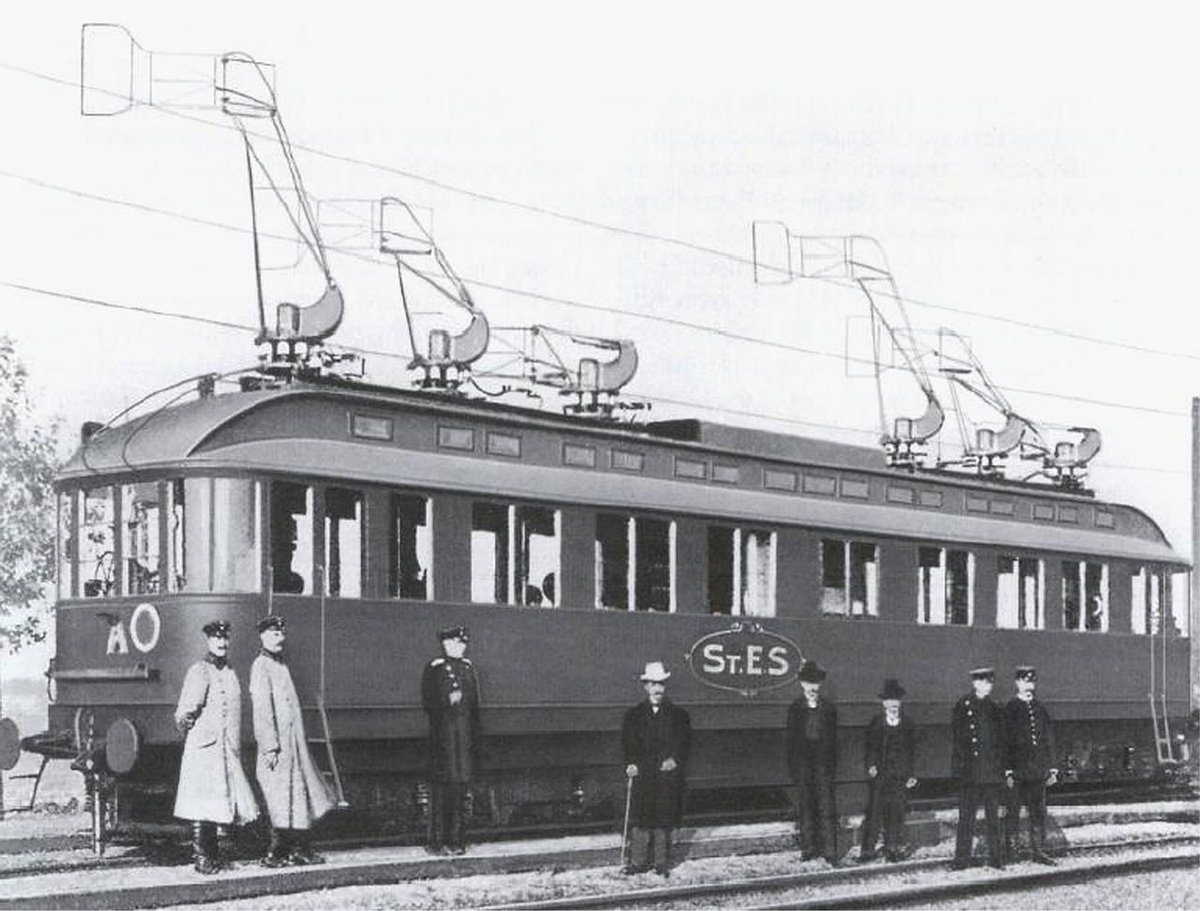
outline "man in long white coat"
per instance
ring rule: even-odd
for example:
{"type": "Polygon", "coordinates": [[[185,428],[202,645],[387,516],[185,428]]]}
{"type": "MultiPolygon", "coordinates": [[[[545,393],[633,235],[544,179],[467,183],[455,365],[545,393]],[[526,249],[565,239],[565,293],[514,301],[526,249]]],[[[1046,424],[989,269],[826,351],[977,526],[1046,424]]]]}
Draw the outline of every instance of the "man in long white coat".
{"type": "Polygon", "coordinates": [[[262,864],[269,867],[278,867],[290,863],[300,865],[325,862],[311,847],[310,831],[314,824],[332,808],[334,801],[309,752],[299,699],[283,653],[286,632],[283,618],[269,615],[258,623],[262,651],[252,665],[250,681],[255,736],[258,753],[256,773],[267,807],[271,828],[270,846],[262,864]]]}
{"type": "Polygon", "coordinates": [[[175,721],[185,738],[174,812],[175,816],[192,822],[195,870],[203,874],[213,874],[222,867],[217,855],[217,826],[252,822],[258,815],[258,808],[249,782],[242,767],[240,753],[241,689],[236,673],[229,665],[230,623],[214,620],[202,627],[209,647],[205,657],[191,666],[186,674],[175,713],[175,721]]]}

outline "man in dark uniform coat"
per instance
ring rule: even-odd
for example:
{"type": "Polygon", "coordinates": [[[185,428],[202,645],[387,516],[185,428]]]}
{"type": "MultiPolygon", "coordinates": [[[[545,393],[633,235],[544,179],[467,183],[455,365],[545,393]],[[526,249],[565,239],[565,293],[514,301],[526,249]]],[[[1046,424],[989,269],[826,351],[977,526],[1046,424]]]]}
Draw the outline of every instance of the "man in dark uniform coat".
{"type": "Polygon", "coordinates": [[[865,733],[865,763],[869,784],[868,802],[864,819],[860,861],[869,861],[875,857],[877,838],[882,820],[885,857],[890,862],[899,861],[902,855],[907,792],[918,784],[914,774],[915,729],[911,721],[901,713],[901,703],[906,691],[895,678],[887,678],[879,695],[884,709],[870,720],[865,733]]]}
{"type": "Polygon", "coordinates": [[[1032,860],[1045,865],[1054,865],[1055,861],[1045,854],[1046,788],[1056,783],[1058,770],[1055,766],[1056,747],[1051,719],[1043,703],[1036,699],[1037,672],[1032,666],[1020,666],[1015,671],[1016,694],[1004,708],[1007,734],[1007,781],[1010,791],[1009,814],[1007,818],[1007,843],[1014,847],[1019,827],[1019,812],[1022,805],[1028,809],[1032,860]]]}
{"type": "Polygon", "coordinates": [[[466,627],[456,626],[440,631],[443,655],[432,660],[424,670],[422,680],[422,702],[429,721],[430,777],[430,830],[426,850],[430,853],[465,854],[464,833],[464,807],[467,788],[478,768],[480,733],[480,713],[478,681],[471,662],[463,656],[469,639],[466,627]]]}
{"type": "Polygon", "coordinates": [[[826,673],[815,661],[805,660],[799,672],[803,695],[791,704],[787,718],[786,755],[790,776],[797,788],[796,832],[803,859],[823,856],[829,864],[836,865],[838,861],[836,842],[837,818],[834,783],[837,766],[837,707],[819,692],[826,673]]]}
{"type": "Polygon", "coordinates": [[[987,823],[986,833],[990,866],[1003,869],[1003,841],[999,811],[1001,793],[1005,780],[1005,766],[1007,745],[1003,712],[990,698],[995,677],[993,668],[981,667],[970,671],[973,691],[955,702],[952,719],[952,775],[959,780],[959,809],[955,857],[952,865],[954,869],[963,869],[970,865],[976,814],[980,803],[984,807],[987,823]]]}
{"type": "Polygon", "coordinates": [[[625,713],[622,726],[622,750],[631,791],[630,815],[632,828],[629,862],[623,871],[631,874],[647,871],[652,863],[656,872],[665,877],[669,876],[672,829],[678,825],[681,816],[691,735],[690,717],[686,711],[674,705],[665,695],[666,680],[670,677],[662,662],[649,662],[640,678],[647,697],[625,713]]]}

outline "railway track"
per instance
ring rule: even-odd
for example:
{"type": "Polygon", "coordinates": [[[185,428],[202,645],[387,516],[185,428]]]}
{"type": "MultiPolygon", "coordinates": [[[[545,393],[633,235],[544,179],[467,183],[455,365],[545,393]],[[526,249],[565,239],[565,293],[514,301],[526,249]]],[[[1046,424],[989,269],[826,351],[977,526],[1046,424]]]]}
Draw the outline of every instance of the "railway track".
{"type": "MultiPolygon", "coordinates": [[[[553,870],[597,870],[591,888],[618,889],[614,870],[621,852],[613,835],[481,843],[464,858],[430,858],[419,849],[375,846],[349,850],[332,849],[328,866],[266,871],[249,857],[218,878],[200,877],[183,864],[183,855],[153,858],[132,850],[125,855],[95,858],[80,851],[30,853],[26,858],[0,855],[0,909],[39,907],[150,907],[240,899],[361,885],[388,885],[417,880],[449,881],[482,874],[509,874],[553,870]]],[[[820,889],[822,907],[834,896],[875,882],[881,895],[895,873],[914,878],[947,868],[948,857],[927,857],[890,865],[846,866],[834,870],[810,869],[796,873],[789,825],[765,824],[748,831],[742,828],[693,831],[683,853],[690,861],[760,855],[766,870],[780,871],[781,875],[649,889],[630,889],[566,899],[551,896],[522,907],[648,907],[690,902],[726,903],[740,895],[755,894],[755,907],[791,897],[789,891],[820,889]]],[[[1136,849],[1143,858],[1152,849],[1180,851],[1200,843],[1195,803],[1147,804],[1132,813],[1121,807],[1097,807],[1080,817],[1078,810],[1069,811],[1076,825],[1149,825],[1137,840],[1103,844],[1082,842],[1064,852],[1066,857],[1136,849]]],[[[969,871],[939,885],[975,886],[978,871],[969,871]]],[[[1015,880],[1011,873],[1001,878],[1007,883],[1015,880]]],[[[680,871],[685,880],[696,873],[680,871]]]]}
{"type": "Polygon", "coordinates": [[[1097,855],[1097,862],[1050,869],[1033,873],[998,873],[984,877],[971,876],[936,882],[875,889],[847,889],[851,886],[948,870],[946,857],[894,864],[749,878],[731,881],[626,890],[558,899],[493,905],[487,911],[521,911],[545,909],[666,908],[694,903],[725,906],[738,897],[753,900],[745,906],[763,909],[820,908],[886,908],[970,895],[1038,888],[1048,885],[1082,881],[1101,875],[1116,875],[1198,865],[1195,852],[1151,854],[1151,850],[1200,845],[1200,835],[1184,835],[1100,843],[1067,848],[1060,857],[1097,855]],[[767,898],[791,891],[807,893],[820,889],[820,893],[772,903],[767,898]],[[1144,856],[1114,863],[1106,858],[1131,849],[1144,856]],[[840,888],[848,891],[830,893],[829,888],[840,888]]]}

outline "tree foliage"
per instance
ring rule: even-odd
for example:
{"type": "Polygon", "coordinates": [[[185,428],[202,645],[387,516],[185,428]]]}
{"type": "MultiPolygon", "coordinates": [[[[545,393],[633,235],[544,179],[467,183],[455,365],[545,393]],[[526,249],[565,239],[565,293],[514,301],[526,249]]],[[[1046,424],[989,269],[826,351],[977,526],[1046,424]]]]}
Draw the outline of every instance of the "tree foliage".
{"type": "Polygon", "coordinates": [[[58,422],[43,424],[36,419],[27,388],[27,373],[10,338],[0,334],[0,644],[12,651],[45,637],[44,622],[50,611],[46,588],[54,578],[55,502],[52,484],[57,465],[58,422]]]}

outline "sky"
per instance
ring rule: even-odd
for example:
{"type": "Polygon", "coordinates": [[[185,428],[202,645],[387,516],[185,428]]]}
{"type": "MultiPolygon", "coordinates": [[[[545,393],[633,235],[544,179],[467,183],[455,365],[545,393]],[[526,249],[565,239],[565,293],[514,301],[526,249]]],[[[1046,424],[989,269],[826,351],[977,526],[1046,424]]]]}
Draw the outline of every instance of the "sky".
{"type": "MultiPolygon", "coordinates": [[[[166,83],[118,116],[80,115],[81,24],[120,23],[135,39],[136,94],[152,60],[159,76],[206,70],[214,56],[237,50],[273,65],[279,104],[309,195],[325,201],[401,197],[429,219],[436,240],[494,325],[550,324],[576,333],[636,340],[642,365],[628,392],[652,403],[651,418],[692,416],[871,445],[879,433],[876,388],[853,357],[863,353],[864,295],[844,284],[808,279],[756,286],[750,259],[753,221],[782,221],[794,235],[870,235],[882,245],[914,331],[929,340],[944,326],[963,335],[1014,409],[1066,440],[1071,426],[1099,427],[1105,442],[1088,479],[1100,496],[1146,509],[1181,553],[1190,553],[1190,397],[1200,394],[1200,324],[1189,274],[1200,226],[1200,124],[1194,94],[1200,68],[1183,5],[1030,4],[602,3],[180,4],[63,2],[9,10],[0,40],[0,89],[7,124],[0,152],[0,322],[27,364],[40,415],[61,419],[69,442],[83,420],[105,420],[150,392],[191,375],[249,367],[257,356],[251,331],[100,306],[96,301],[251,326],[257,318],[244,150],[230,118],[214,107],[171,107],[166,83]]],[[[328,262],[348,304],[336,344],[371,349],[365,367],[372,380],[404,384],[409,347],[393,266],[373,253],[367,239],[338,237],[328,262]]],[[[317,298],[321,285],[309,262],[269,277],[317,298]]],[[[461,327],[461,315],[415,300],[423,323],[461,327]]],[[[895,378],[889,414],[912,412],[914,387],[895,378]]],[[[87,71],[111,74],[126,59],[96,54],[87,71]]],[[[968,405],[970,420],[999,425],[968,405]]]]}

